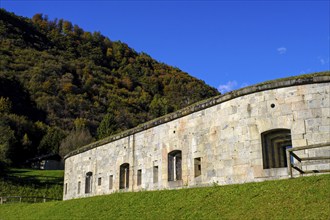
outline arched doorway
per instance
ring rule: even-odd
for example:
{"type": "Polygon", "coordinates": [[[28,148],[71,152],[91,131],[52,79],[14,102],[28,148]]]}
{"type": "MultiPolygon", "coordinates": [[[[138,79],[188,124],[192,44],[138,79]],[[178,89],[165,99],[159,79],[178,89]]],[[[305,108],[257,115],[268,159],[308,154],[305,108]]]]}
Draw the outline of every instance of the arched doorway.
{"type": "Polygon", "coordinates": [[[175,150],[168,153],[168,181],[171,181],[182,180],[182,152],[179,150],[175,150]]]}
{"type": "Polygon", "coordinates": [[[271,130],[261,133],[262,143],[263,166],[264,169],[275,168],[287,167],[287,164],[286,149],[292,147],[291,135],[291,131],[288,129],[273,129],[275,130],[271,130]]]}
{"type": "Polygon", "coordinates": [[[124,164],[120,165],[120,174],[119,189],[125,189],[129,188],[129,163],[122,163],[124,164]]]}
{"type": "Polygon", "coordinates": [[[93,173],[91,172],[87,172],[85,178],[85,193],[91,193],[92,189],[92,179],[93,173]]]}

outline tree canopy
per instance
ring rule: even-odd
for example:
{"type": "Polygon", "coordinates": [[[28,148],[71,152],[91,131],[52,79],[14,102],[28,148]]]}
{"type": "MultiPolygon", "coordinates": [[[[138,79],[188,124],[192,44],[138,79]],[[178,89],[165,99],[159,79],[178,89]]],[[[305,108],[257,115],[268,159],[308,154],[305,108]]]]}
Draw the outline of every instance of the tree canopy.
{"type": "Polygon", "coordinates": [[[62,19],[48,20],[48,17],[41,14],[34,15],[32,19],[21,17],[0,9],[0,147],[0,160],[17,165],[22,164],[27,158],[46,153],[72,150],[91,141],[134,127],[141,123],[177,110],[193,103],[219,94],[217,90],[207,85],[202,81],[192,77],[179,69],[154,60],[145,53],[138,53],[126,44],[119,41],[113,41],[98,32],[87,32],[78,26],[62,19]],[[84,135],[84,141],[77,141],[84,135]]]}

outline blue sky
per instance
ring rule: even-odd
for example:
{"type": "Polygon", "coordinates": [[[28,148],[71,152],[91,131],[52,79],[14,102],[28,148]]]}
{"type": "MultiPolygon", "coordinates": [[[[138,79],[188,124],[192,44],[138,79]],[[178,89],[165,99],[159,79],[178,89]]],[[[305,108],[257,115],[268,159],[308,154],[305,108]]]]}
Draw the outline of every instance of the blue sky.
{"type": "Polygon", "coordinates": [[[314,72],[329,70],[329,47],[330,35],[329,15],[330,11],[329,0],[325,1],[316,0],[310,1],[285,1],[281,0],[265,1],[170,1],[113,1],[109,0],[95,1],[80,0],[68,1],[46,0],[31,1],[27,0],[0,0],[0,7],[19,15],[31,18],[36,13],[42,13],[48,15],[49,19],[62,18],[80,26],[87,31],[99,31],[112,40],[119,40],[126,43],[138,52],[145,52],[157,60],[179,68],[193,76],[203,80],[208,84],[218,89],[222,92],[273,79],[314,72]]]}

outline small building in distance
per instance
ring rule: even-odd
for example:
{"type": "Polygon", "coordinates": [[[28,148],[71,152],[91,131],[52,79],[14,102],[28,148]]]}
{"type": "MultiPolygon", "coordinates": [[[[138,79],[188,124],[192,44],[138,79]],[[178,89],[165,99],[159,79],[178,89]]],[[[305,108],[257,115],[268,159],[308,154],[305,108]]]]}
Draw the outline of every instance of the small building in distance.
{"type": "Polygon", "coordinates": [[[43,155],[30,159],[26,161],[26,164],[32,168],[36,169],[47,170],[63,170],[64,168],[64,162],[59,154],[51,153],[52,154],[43,155]]]}

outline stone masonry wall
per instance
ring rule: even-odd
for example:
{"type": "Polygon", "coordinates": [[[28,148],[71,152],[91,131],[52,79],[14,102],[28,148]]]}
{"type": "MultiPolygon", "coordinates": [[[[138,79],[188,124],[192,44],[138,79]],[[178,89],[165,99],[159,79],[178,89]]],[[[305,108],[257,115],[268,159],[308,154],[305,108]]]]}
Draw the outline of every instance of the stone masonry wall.
{"type": "MultiPolygon", "coordinates": [[[[330,75],[325,75],[299,80],[290,80],[253,87],[246,88],[221,96],[207,100],[122,133],[92,144],[67,155],[65,162],[64,199],[68,199],[106,194],[118,191],[131,191],[165,189],[211,185],[215,183],[219,185],[257,181],[278,178],[288,178],[288,168],[279,168],[263,169],[261,133],[274,129],[291,129],[292,148],[296,147],[329,142],[330,138],[330,75]],[[168,181],[168,153],[174,150],[182,150],[182,180],[176,181],[168,181]],[[129,189],[119,189],[119,166],[125,163],[129,163],[129,189]],[[87,172],[93,172],[91,192],[85,194],[85,178],[87,172]],[[201,158],[201,175],[196,178],[194,174],[194,158],[201,158]],[[142,173],[140,185],[137,185],[137,173],[140,169],[142,173]],[[154,166],[158,167],[157,181],[154,180],[154,166]],[[113,189],[109,187],[111,175],[113,180],[113,189]],[[81,192],[77,192],[79,183],[81,192]]],[[[330,155],[330,147],[316,150],[306,150],[296,153],[300,156],[330,155]]],[[[322,168],[330,168],[329,164],[322,164],[322,168]]]]}

